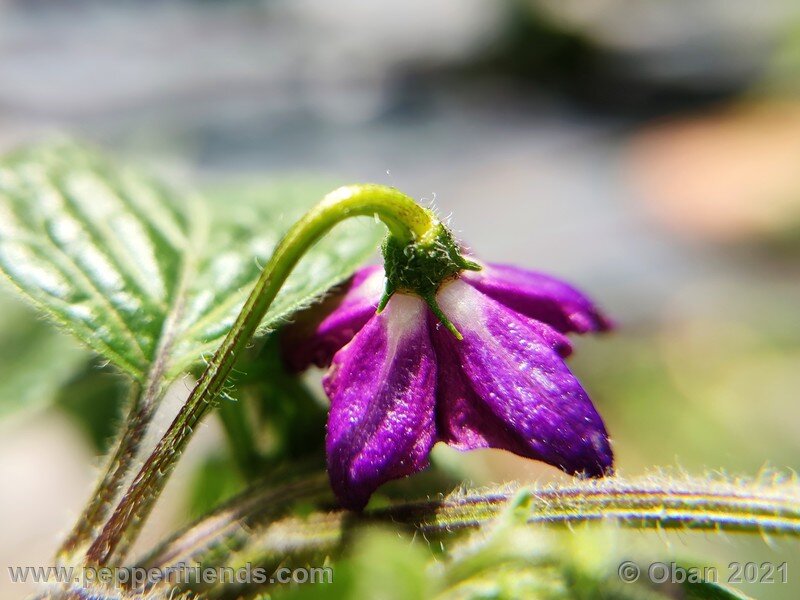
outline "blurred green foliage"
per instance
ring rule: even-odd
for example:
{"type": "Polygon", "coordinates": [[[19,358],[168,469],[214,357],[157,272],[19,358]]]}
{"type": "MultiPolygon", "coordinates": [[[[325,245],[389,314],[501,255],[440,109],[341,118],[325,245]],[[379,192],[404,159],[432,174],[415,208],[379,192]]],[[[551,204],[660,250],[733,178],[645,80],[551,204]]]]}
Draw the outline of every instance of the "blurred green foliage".
{"type": "Polygon", "coordinates": [[[5,419],[24,413],[32,414],[56,401],[62,386],[68,383],[88,363],[89,355],[67,336],[55,330],[51,324],[36,316],[31,309],[23,305],[4,289],[0,297],[0,418],[5,419]]]}

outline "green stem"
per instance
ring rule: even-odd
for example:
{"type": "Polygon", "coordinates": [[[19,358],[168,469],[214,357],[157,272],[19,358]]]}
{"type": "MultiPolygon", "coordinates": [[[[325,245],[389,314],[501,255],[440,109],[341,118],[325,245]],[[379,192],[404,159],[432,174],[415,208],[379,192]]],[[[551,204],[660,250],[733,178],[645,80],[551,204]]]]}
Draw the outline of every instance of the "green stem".
{"type": "MultiPolygon", "coordinates": [[[[526,522],[531,523],[564,524],[569,525],[583,522],[604,521],[640,529],[647,528],[713,530],[800,536],[800,491],[795,483],[778,487],[692,479],[656,481],[649,479],[628,482],[622,479],[611,479],[541,489],[527,488],[530,497],[526,522]]],[[[373,513],[374,517],[396,519],[410,524],[419,531],[432,534],[459,529],[476,527],[495,517],[504,505],[513,495],[507,492],[458,495],[441,501],[401,505],[373,513]]]]}
{"type": "Polygon", "coordinates": [[[355,216],[376,216],[384,222],[394,238],[407,242],[414,240],[425,241],[436,234],[438,222],[431,212],[419,206],[414,200],[392,188],[374,185],[345,186],[329,194],[293,226],[281,241],[260,276],[231,329],[212,358],[180,411],[136,476],[86,555],[87,562],[104,566],[123,557],[164,486],[179,456],[183,452],[197,425],[217,404],[219,395],[234,364],[253,336],[272,302],[288,276],[305,252],[339,222],[355,216]]]}
{"type": "Polygon", "coordinates": [[[303,559],[335,552],[357,527],[378,523],[404,527],[430,541],[447,537],[458,531],[481,527],[496,519],[514,498],[513,520],[534,525],[573,525],[589,522],[604,522],[632,528],[739,532],[800,537],[800,487],[794,482],[778,483],[734,482],[684,477],[675,479],[656,475],[633,480],[615,478],[557,486],[530,486],[517,491],[501,489],[460,493],[437,500],[398,504],[357,514],[344,511],[318,512],[300,517],[288,516],[267,523],[263,516],[263,490],[256,488],[241,495],[222,510],[217,511],[182,534],[175,536],[168,546],[153,553],[147,563],[163,567],[206,560],[202,549],[230,548],[234,551],[228,558],[216,554],[214,563],[234,566],[247,561],[264,565],[274,561],[285,564],[293,558],[303,559]],[[203,533],[202,544],[197,543],[199,530],[203,533]],[[248,523],[246,530],[235,523],[248,523]]]}
{"type": "Polygon", "coordinates": [[[91,495],[91,499],[74,526],[59,548],[56,557],[60,562],[71,563],[81,545],[92,539],[93,532],[101,527],[113,505],[114,499],[134,463],[142,440],[155,408],[153,404],[140,401],[140,386],[134,383],[131,387],[129,394],[130,409],[124,428],[115,441],[114,447],[103,474],[91,495]]]}

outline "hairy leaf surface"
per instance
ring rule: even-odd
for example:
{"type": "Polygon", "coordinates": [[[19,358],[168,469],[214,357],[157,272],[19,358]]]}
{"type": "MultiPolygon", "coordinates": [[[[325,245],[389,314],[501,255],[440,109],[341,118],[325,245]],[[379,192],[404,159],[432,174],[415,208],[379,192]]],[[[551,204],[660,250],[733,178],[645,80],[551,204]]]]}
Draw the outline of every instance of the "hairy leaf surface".
{"type": "MultiPolygon", "coordinates": [[[[321,185],[269,190],[264,184],[218,189],[212,202],[175,191],[131,169],[113,165],[93,153],[68,143],[38,147],[11,155],[0,162],[0,269],[30,301],[99,354],[142,383],[156,379],[170,380],[193,367],[218,347],[275,245],[294,219],[323,195],[321,185]]],[[[375,250],[381,230],[366,220],[341,225],[305,257],[286,284],[262,323],[262,330],[268,330],[345,278],[375,250]]]]}

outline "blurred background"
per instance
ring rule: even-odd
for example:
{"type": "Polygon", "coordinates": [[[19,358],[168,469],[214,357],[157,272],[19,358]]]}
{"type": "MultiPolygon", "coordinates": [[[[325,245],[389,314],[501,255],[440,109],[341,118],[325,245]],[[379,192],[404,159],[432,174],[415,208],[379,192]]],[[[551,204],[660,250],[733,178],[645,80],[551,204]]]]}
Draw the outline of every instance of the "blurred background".
{"type": "MultiPolygon", "coordinates": [[[[656,466],[737,474],[800,470],[800,7],[796,2],[732,0],[501,0],[408,0],[390,5],[362,0],[150,1],[0,0],[0,151],[60,133],[87,139],[118,156],[200,189],[234,181],[314,181],[319,190],[359,180],[385,183],[435,203],[484,259],[541,269],[564,277],[591,293],[618,323],[618,330],[603,338],[578,340],[573,365],[608,423],[622,473],[636,475],[656,466]]],[[[86,359],[66,338],[37,342],[45,326],[3,291],[0,308],[0,465],[0,565],[50,564],[52,551],[88,496],[118,405],[96,401],[85,419],[87,395],[69,367],[86,359]],[[27,352],[52,352],[53,369],[64,369],[67,394],[29,380],[16,382],[10,366],[27,352]],[[1,397],[12,381],[25,399],[1,397]]],[[[146,545],[199,510],[191,483],[199,477],[218,482],[224,496],[224,444],[216,423],[210,419],[182,465],[141,544],[146,545]]],[[[733,537],[653,536],[656,547],[700,558],[702,564],[750,560],[790,561],[789,580],[800,581],[800,552],[787,542],[733,537]]],[[[459,456],[437,448],[437,461],[455,475],[479,483],[557,478],[553,469],[490,451],[459,456]]],[[[756,597],[793,598],[791,585],[749,589],[756,597]]],[[[17,597],[23,589],[0,576],[0,596],[17,597]]],[[[119,384],[110,374],[99,391],[112,395],[119,384]]]]}

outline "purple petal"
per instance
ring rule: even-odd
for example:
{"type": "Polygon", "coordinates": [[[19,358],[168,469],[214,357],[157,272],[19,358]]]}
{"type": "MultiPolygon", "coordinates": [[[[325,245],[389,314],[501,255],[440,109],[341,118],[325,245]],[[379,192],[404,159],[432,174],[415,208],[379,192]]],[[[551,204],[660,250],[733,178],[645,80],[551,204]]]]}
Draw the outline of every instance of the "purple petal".
{"type": "Polygon", "coordinates": [[[563,333],[575,332],[582,333],[607,330],[611,328],[612,323],[601,314],[590,299],[568,284],[555,278],[539,273],[511,266],[490,264],[485,266],[481,271],[466,271],[461,275],[465,281],[489,297],[526,316],[546,323],[563,333]]]}
{"type": "Polygon", "coordinates": [[[523,456],[544,461],[569,473],[601,476],[611,469],[613,458],[604,424],[584,390],[564,362],[559,349],[564,337],[544,323],[523,317],[484,295],[465,283],[457,280],[443,287],[437,295],[438,303],[465,338],[459,341],[443,328],[437,328],[433,336],[438,361],[437,424],[440,439],[461,450],[488,447],[504,449],[523,456]]]}
{"type": "Polygon", "coordinates": [[[347,346],[336,354],[330,371],[322,383],[331,401],[326,443],[329,475],[333,489],[343,506],[359,510],[365,506],[371,494],[384,482],[419,471],[428,465],[428,454],[435,440],[434,400],[436,371],[435,358],[427,322],[427,307],[419,298],[395,293],[383,312],[373,317],[347,346]]]}
{"type": "Polygon", "coordinates": [[[363,327],[376,312],[377,306],[384,289],[384,274],[381,266],[371,266],[359,270],[345,286],[345,290],[328,298],[324,301],[303,312],[296,321],[285,329],[282,336],[282,349],[286,363],[290,370],[297,372],[304,370],[312,364],[322,367],[328,366],[336,352],[352,339],[355,334],[363,327]]]}

